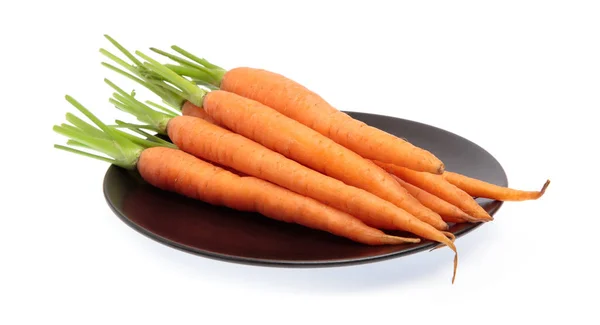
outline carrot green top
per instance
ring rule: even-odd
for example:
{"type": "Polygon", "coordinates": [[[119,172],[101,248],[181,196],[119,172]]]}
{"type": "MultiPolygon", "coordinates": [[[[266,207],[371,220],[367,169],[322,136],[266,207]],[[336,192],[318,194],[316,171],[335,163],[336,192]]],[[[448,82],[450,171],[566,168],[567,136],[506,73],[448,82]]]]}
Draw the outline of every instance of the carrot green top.
{"type": "Polygon", "coordinates": [[[129,63],[103,48],[99,51],[124,69],[119,68],[107,62],[101,63],[106,67],[138,83],[161,97],[164,102],[174,107],[181,108],[186,100],[198,106],[202,106],[202,102],[207,92],[218,88],[226,71],[223,69],[176,46],[171,47],[176,51],[185,57],[184,58],[153,48],[151,50],[172,59],[181,65],[162,64],[139,51],[135,51],[135,55],[109,36],[104,36],[123,54],[132,62],[129,63]]]}
{"type": "Polygon", "coordinates": [[[130,94],[126,92],[109,80],[105,78],[105,82],[116,91],[109,100],[115,107],[134,116],[140,121],[147,124],[141,125],[135,125],[118,121],[117,120],[117,125],[136,131],[143,129],[154,131],[160,134],[167,135],[167,125],[170,120],[178,114],[163,106],[149,101],[145,104],[135,98],[134,94],[130,94]],[[148,105],[151,105],[156,108],[154,109],[148,105]]]}
{"type": "Polygon", "coordinates": [[[98,127],[94,126],[71,113],[67,113],[66,117],[68,124],[54,125],[53,130],[58,133],[69,138],[67,142],[67,146],[55,144],[55,148],[97,159],[119,166],[126,169],[135,169],[137,162],[142,151],[147,148],[151,147],[160,146],[176,148],[173,144],[143,131],[137,130],[146,137],[145,139],[120,130],[113,126],[106,125],[86,108],[69,95],[64,98],[82,113],[98,127]],[[90,150],[98,152],[106,156],[103,156],[85,151],[80,149],[90,150]]]}

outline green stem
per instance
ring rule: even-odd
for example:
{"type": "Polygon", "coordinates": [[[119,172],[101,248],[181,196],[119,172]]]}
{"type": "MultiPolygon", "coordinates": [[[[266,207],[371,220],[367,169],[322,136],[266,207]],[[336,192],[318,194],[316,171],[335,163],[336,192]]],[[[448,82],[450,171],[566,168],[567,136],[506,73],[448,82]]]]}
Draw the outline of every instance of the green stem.
{"type": "Polygon", "coordinates": [[[127,166],[120,166],[119,162],[116,161],[116,160],[97,155],[86,152],[76,149],[61,145],[55,144],[54,147],[55,148],[73,153],[96,159],[113,164],[118,165],[123,168],[127,168],[127,166]]]}
{"type": "Polygon", "coordinates": [[[158,109],[165,113],[171,115],[169,116],[175,117],[179,115],[178,113],[169,108],[168,108],[156,103],[149,100],[148,99],[145,103],[158,109]]]}
{"type": "Polygon", "coordinates": [[[115,157],[121,156],[120,150],[114,147],[112,141],[108,139],[100,139],[84,133],[82,131],[76,130],[62,126],[54,126],[53,129],[56,132],[62,135],[74,140],[98,151],[103,152],[117,160],[119,159],[115,157]]]}
{"type": "Polygon", "coordinates": [[[217,81],[212,84],[219,87],[224,76],[227,71],[224,69],[207,61],[206,59],[200,58],[178,46],[174,45],[174,46],[170,47],[177,52],[190,59],[202,65],[207,68],[213,78],[217,81]]]}
{"type": "Polygon", "coordinates": [[[141,62],[131,53],[115,40],[111,37],[110,36],[105,34],[104,36],[118,49],[126,56],[136,65],[138,66],[142,66],[141,62]]]}
{"type": "Polygon", "coordinates": [[[166,133],[166,129],[168,122],[172,117],[172,116],[155,110],[134,98],[134,96],[130,95],[108,79],[104,81],[110,86],[118,92],[112,96],[118,101],[124,105],[121,105],[112,101],[110,102],[114,104],[120,109],[125,111],[137,117],[141,121],[154,126],[160,133],[166,133]]]}
{"type": "Polygon", "coordinates": [[[171,48],[179,53],[192,60],[210,69],[214,69],[221,70],[225,71],[225,69],[211,63],[205,59],[204,58],[200,58],[185,50],[178,46],[174,45],[171,48]]]}
{"type": "MultiPolygon", "coordinates": [[[[154,88],[158,88],[158,93],[156,94],[163,93],[168,94],[167,97],[159,95],[164,101],[169,103],[169,105],[181,108],[186,99],[186,93],[175,87],[163,81],[155,80],[150,81],[154,88]],[[177,98],[178,101],[172,100],[168,100],[168,96],[173,96],[171,97],[177,98]]],[[[155,91],[151,88],[148,88],[152,91],[155,91]]]]}
{"type": "Polygon", "coordinates": [[[69,112],[69,113],[66,114],[66,120],[82,131],[90,135],[101,138],[106,136],[105,135],[101,130],[100,130],[94,127],[73,114],[69,112]]]}
{"type": "Polygon", "coordinates": [[[206,92],[195,85],[191,82],[149,57],[138,51],[135,51],[137,55],[145,59],[148,62],[144,62],[144,66],[156,73],[161,75],[167,81],[177,87],[181,89],[186,95],[186,99],[192,103],[197,106],[201,106],[206,92]]]}
{"type": "Polygon", "coordinates": [[[184,66],[195,68],[199,70],[206,69],[206,68],[196,63],[169,53],[156,48],[151,47],[150,50],[156,53],[166,57],[184,66]]]}
{"type": "Polygon", "coordinates": [[[114,129],[108,127],[86,108],[69,95],[64,96],[67,101],[82,113],[98,127],[103,133],[99,134],[97,129],[90,132],[92,125],[85,125],[86,123],[75,118],[76,123],[82,128],[78,128],[66,125],[61,126],[55,125],[53,128],[54,131],[90,148],[103,153],[113,158],[114,164],[125,168],[131,169],[135,168],[139,155],[144,147],[129,140],[114,129]]]}
{"type": "Polygon", "coordinates": [[[86,145],[75,140],[70,139],[67,141],[67,145],[83,148],[88,149],[92,149],[92,148],[86,145]]]}
{"type": "Polygon", "coordinates": [[[122,67],[131,72],[129,73],[107,63],[103,62],[102,65],[138,83],[152,91],[164,100],[172,105],[182,105],[185,99],[186,98],[177,93],[174,89],[175,88],[168,85],[158,85],[156,81],[161,81],[163,80],[161,76],[146,68],[143,65],[133,54],[113,39],[108,36],[107,38],[127,57],[134,62],[135,66],[131,65],[105,49],[100,49],[100,52],[115,62],[122,67]]]}
{"type": "Polygon", "coordinates": [[[136,117],[139,121],[150,124],[154,130],[162,134],[166,133],[166,126],[171,117],[167,115],[149,108],[137,101],[123,96],[114,92],[113,97],[115,98],[108,100],[112,103],[119,109],[136,117]]]}
{"type": "Polygon", "coordinates": [[[99,53],[101,53],[116,63],[140,77],[142,77],[141,73],[139,72],[137,68],[126,62],[115,55],[106,50],[101,48],[99,53]]]}
{"type": "MultiPolygon", "coordinates": [[[[153,92],[160,97],[167,103],[172,106],[181,107],[185,99],[184,93],[178,89],[165,83],[161,80],[150,80],[143,77],[137,77],[123,70],[108,63],[102,62],[102,65],[112,70],[125,77],[138,83],[153,92]]],[[[142,76],[137,70],[135,70],[136,75],[142,76]]]]}
{"type": "MultiPolygon", "coordinates": [[[[71,125],[63,123],[59,126],[62,128],[68,131],[78,133],[85,132],[80,129],[71,125]]],[[[90,134],[91,137],[102,139],[106,139],[108,137],[104,136],[105,135],[99,137],[95,135],[92,135],[90,134]]]]}
{"type": "Polygon", "coordinates": [[[120,94],[125,96],[129,96],[129,93],[124,91],[124,90],[119,87],[108,79],[106,77],[104,80],[105,84],[106,83],[112,88],[118,92],[120,94]]]}
{"type": "MultiPolygon", "coordinates": [[[[144,111],[146,108],[135,107],[138,105],[119,94],[113,93],[114,98],[110,98],[109,101],[112,104],[118,109],[124,112],[134,116],[141,122],[148,123],[150,124],[146,124],[154,131],[162,133],[162,132],[158,125],[166,124],[172,118],[164,115],[162,116],[165,118],[164,122],[156,121],[152,118],[148,116],[148,114],[144,111]]],[[[163,113],[157,112],[161,114],[163,113]]]]}
{"type": "Polygon", "coordinates": [[[154,126],[146,124],[137,124],[129,123],[119,120],[115,120],[116,125],[112,125],[109,127],[122,127],[127,126],[127,128],[145,129],[157,132],[154,126]]]}
{"type": "Polygon", "coordinates": [[[133,114],[129,111],[129,107],[123,103],[113,98],[109,98],[109,103],[113,104],[116,108],[126,113],[133,114]]]}
{"type": "Polygon", "coordinates": [[[208,88],[211,91],[215,90],[219,90],[220,88],[211,83],[207,82],[203,80],[196,79],[192,79],[193,82],[197,85],[203,86],[208,88]]]}
{"type": "Polygon", "coordinates": [[[147,128],[142,125],[137,125],[129,123],[126,123],[122,121],[118,120],[115,120],[116,124],[120,127],[122,127],[126,128],[143,136],[144,136],[151,141],[163,144],[165,146],[171,147],[173,148],[177,148],[174,144],[159,137],[146,132],[141,129],[143,128],[152,130],[152,128],[147,128]]]}
{"type": "Polygon", "coordinates": [[[65,95],[65,99],[75,107],[81,112],[89,119],[93,122],[105,132],[109,134],[109,130],[107,126],[81,104],[72,97],[69,95],[65,95]]]}
{"type": "MultiPolygon", "coordinates": [[[[121,75],[126,77],[131,80],[132,80],[149,89],[153,87],[150,83],[143,79],[135,76],[106,62],[102,62],[101,64],[106,67],[121,75]]],[[[136,74],[138,73],[136,69],[136,74]]]]}
{"type": "Polygon", "coordinates": [[[130,141],[133,143],[146,148],[153,147],[169,147],[175,149],[177,149],[177,147],[171,143],[168,143],[167,145],[141,138],[123,131],[118,129],[115,126],[114,131],[124,138],[128,139],[130,141]]]}
{"type": "Polygon", "coordinates": [[[199,79],[211,84],[213,84],[217,82],[213,76],[205,71],[201,69],[197,69],[193,67],[184,66],[168,64],[163,65],[176,73],[180,75],[189,77],[195,79],[199,79]]]}

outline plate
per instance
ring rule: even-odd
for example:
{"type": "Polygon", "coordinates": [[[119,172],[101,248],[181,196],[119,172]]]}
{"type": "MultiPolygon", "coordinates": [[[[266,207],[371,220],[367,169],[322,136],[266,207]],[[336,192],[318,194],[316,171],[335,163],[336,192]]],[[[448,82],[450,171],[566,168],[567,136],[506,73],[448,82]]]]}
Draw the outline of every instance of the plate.
{"type": "MultiPolygon", "coordinates": [[[[273,220],[256,213],[240,212],[228,208],[215,206],[155,188],[148,184],[135,172],[112,166],[107,171],[104,181],[104,195],[109,206],[122,221],[140,233],[168,246],[205,257],[234,262],[258,265],[296,267],[336,266],[372,262],[403,256],[431,249],[437,244],[426,239],[416,244],[388,246],[367,246],[317,230],[273,220]]],[[[415,145],[429,150],[444,162],[447,170],[460,173],[502,186],[508,186],[507,177],[500,163],[488,152],[476,144],[460,136],[433,126],[399,118],[358,112],[346,112],[351,116],[368,124],[408,140],[415,145]]],[[[481,223],[452,225],[450,231],[460,237],[479,227],[481,223]]],[[[478,203],[491,215],[495,214],[502,205],[500,201],[477,199],[478,203]]]]}

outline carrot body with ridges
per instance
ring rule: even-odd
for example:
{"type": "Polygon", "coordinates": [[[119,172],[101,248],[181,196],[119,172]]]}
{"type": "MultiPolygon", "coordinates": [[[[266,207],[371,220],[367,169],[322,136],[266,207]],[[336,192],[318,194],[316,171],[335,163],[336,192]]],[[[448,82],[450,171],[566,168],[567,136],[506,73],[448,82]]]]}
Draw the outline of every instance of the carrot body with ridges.
{"type": "Polygon", "coordinates": [[[219,90],[209,92],[205,97],[202,107],[206,112],[216,123],[257,142],[270,149],[324,174],[337,179],[345,183],[368,191],[392,203],[428,223],[441,230],[445,230],[449,227],[438,214],[424,206],[414,198],[390,175],[377,165],[315,131],[258,102],[232,93],[219,90]]]}
{"type": "MultiPolygon", "coordinates": [[[[443,162],[430,152],[424,149],[413,145],[409,142],[379,129],[372,127],[340,111],[331,105],[319,95],[295,81],[284,76],[267,70],[242,67],[226,70],[192,54],[176,46],[172,46],[174,50],[186,58],[182,58],[154,48],[152,50],[179,63],[181,65],[166,65],[172,72],[179,75],[191,77],[198,84],[235,93],[254,100],[266,105],[312,129],[366,158],[390,163],[420,171],[441,174],[445,171],[443,162]]],[[[202,106],[202,104],[192,101],[196,105],[202,106]]]]}
{"type": "Polygon", "coordinates": [[[360,219],[368,225],[381,229],[407,231],[431,240],[439,239],[440,233],[433,227],[421,221],[397,206],[366,191],[346,184],[334,178],[321,174],[259,144],[243,136],[227,130],[201,119],[185,116],[179,116],[170,120],[167,129],[169,137],[180,149],[200,158],[232,168],[248,175],[263,179],[291,190],[302,195],[308,196],[346,212],[360,219]]]}
{"type": "Polygon", "coordinates": [[[461,189],[470,195],[476,197],[486,198],[503,201],[516,201],[535,200],[541,197],[545,192],[550,182],[548,179],[539,191],[524,191],[500,186],[453,172],[446,171],[443,175],[444,179],[450,183],[461,189]]]}
{"type": "Polygon", "coordinates": [[[309,198],[295,193],[255,177],[242,177],[210,164],[182,151],[168,148],[158,147],[144,150],[140,156],[137,168],[143,178],[153,186],[212,204],[223,206],[242,211],[258,212],[263,215],[283,222],[294,223],[321,230],[365,244],[372,245],[397,244],[419,241],[414,239],[390,236],[377,229],[368,226],[354,217],[309,198]]]}
{"type": "Polygon", "coordinates": [[[431,153],[391,134],[370,126],[333,107],[319,95],[298,83],[282,75],[267,70],[244,67],[230,69],[225,73],[221,82],[220,88],[260,102],[332,139],[338,143],[366,158],[406,167],[414,170],[440,174],[444,171],[444,163],[431,153]]]}

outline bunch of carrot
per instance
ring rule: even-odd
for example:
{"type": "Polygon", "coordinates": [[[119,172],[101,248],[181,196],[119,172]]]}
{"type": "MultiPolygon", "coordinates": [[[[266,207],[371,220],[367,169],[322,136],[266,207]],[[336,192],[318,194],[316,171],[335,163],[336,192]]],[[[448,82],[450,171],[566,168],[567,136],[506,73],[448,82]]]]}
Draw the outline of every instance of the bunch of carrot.
{"type": "Polygon", "coordinates": [[[143,124],[133,124],[116,120],[114,125],[107,125],[68,95],[67,100],[92,121],[93,125],[69,113],[66,124],[54,126],[55,131],[69,138],[68,146],[56,145],[57,148],[99,159],[126,168],[137,170],[146,181],[156,187],[210,203],[245,211],[256,211],[268,217],[324,231],[367,245],[397,245],[429,240],[451,248],[455,252],[453,282],[455,277],[458,258],[454,235],[448,231],[450,223],[487,222],[494,219],[473,199],[479,197],[505,201],[532,200],[542,196],[549,182],[539,191],[525,191],[498,186],[445,170],[443,162],[432,153],[409,142],[357,120],[333,107],[316,93],[288,78],[269,71],[244,67],[226,70],[175,46],[171,47],[177,54],[151,48],[155,52],[172,60],[177,64],[163,64],[141,52],[132,53],[110,37],[105,36],[129,61],[103,49],[99,50],[116,64],[102,62],[104,66],[140,84],[160,97],[165,105],[149,101],[143,102],[105,78],[106,83],[115,91],[109,101],[117,108],[130,114],[143,124]],[[387,230],[401,230],[415,235],[410,238],[388,235],[387,230]],[[156,135],[165,135],[168,141],[156,135]]]}

